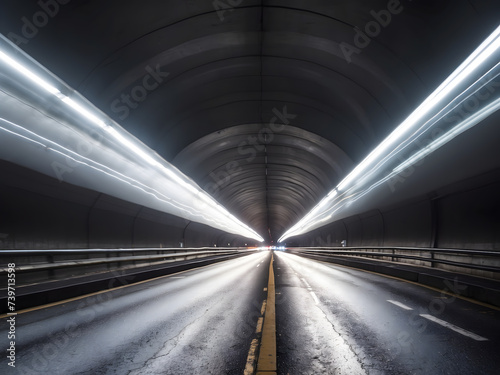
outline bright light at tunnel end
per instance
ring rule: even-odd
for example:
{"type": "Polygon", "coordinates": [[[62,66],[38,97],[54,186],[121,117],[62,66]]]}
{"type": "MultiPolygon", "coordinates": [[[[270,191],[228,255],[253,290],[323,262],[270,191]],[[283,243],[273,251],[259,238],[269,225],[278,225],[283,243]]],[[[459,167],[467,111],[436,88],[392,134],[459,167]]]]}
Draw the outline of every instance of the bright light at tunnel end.
{"type": "MultiPolygon", "coordinates": [[[[332,205],[340,194],[350,190],[356,185],[357,180],[369,171],[378,161],[381,156],[391,151],[401,143],[406,135],[418,129],[426,115],[451,93],[494,54],[500,50],[500,25],[444,82],[385,139],[362,161],[325,197],[309,212],[279,238],[278,242],[283,242],[288,238],[307,233],[316,228],[334,221],[332,210],[332,205]]],[[[482,119],[494,112],[500,108],[500,102],[497,100],[478,113],[472,116],[470,120],[464,121],[458,125],[442,137],[413,157],[422,157],[440,147],[455,136],[475,125],[482,119]]],[[[395,171],[404,167],[405,163],[402,163],[395,171]]],[[[407,164],[413,160],[407,160],[407,164]]]]}

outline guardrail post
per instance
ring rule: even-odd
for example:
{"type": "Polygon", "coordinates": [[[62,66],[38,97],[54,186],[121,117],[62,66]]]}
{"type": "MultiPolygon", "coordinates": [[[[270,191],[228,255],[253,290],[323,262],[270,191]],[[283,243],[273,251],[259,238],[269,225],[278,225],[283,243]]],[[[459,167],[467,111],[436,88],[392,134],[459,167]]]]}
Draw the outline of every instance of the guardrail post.
{"type": "Polygon", "coordinates": [[[181,239],[183,246],[181,247],[188,247],[186,243],[186,232],[188,227],[192,222],[193,221],[188,221],[187,225],[184,227],[182,235],[182,239],[181,239]]]}

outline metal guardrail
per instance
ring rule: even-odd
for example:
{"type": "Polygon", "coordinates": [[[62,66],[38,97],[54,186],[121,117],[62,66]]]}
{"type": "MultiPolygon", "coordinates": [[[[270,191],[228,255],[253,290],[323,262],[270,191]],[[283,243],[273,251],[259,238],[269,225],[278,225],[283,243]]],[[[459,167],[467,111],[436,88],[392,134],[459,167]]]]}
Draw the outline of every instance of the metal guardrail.
{"type": "Polygon", "coordinates": [[[80,249],[52,249],[40,250],[30,249],[26,250],[22,249],[16,250],[0,250],[0,257],[10,255],[34,255],[57,254],[75,254],[98,253],[121,252],[133,252],[162,251],[197,251],[206,250],[215,251],[238,250],[248,250],[248,248],[236,247],[181,247],[171,248],[162,247],[158,248],[110,248],[80,249]]]}
{"type": "Polygon", "coordinates": [[[14,270],[22,272],[51,270],[55,269],[84,266],[91,266],[103,264],[119,263],[141,261],[150,261],[159,262],[175,258],[197,257],[206,257],[212,255],[225,255],[237,253],[253,252],[253,249],[231,248],[215,249],[210,247],[202,248],[145,248],[123,249],[84,249],[50,250],[0,250],[0,274],[7,273],[8,268],[7,263],[16,263],[14,270]],[[62,260],[57,260],[57,256],[81,255],[93,256],[97,254],[103,254],[107,257],[96,257],[72,260],[68,259],[62,260]],[[26,258],[30,257],[46,257],[46,262],[39,261],[26,264],[26,258]],[[147,252],[155,252],[158,254],[139,254],[147,252]],[[131,253],[139,253],[136,255],[128,255],[131,253]],[[126,254],[126,256],[120,256],[117,254],[126,254]],[[24,262],[19,260],[24,257],[24,262]],[[119,256],[109,256],[112,254],[119,256]]]}
{"type": "MultiPolygon", "coordinates": [[[[16,295],[16,310],[39,306],[71,298],[168,275],[256,253],[257,249],[239,248],[210,248],[181,248],[105,249],[37,250],[0,250],[0,277],[7,277],[9,263],[14,263],[16,275],[15,281],[16,295]]],[[[0,313],[8,312],[6,289],[9,283],[5,282],[0,288],[0,313]]]]}
{"type": "Polygon", "coordinates": [[[330,255],[334,256],[338,255],[342,256],[379,258],[383,257],[388,258],[393,262],[397,259],[408,259],[423,262],[428,262],[433,268],[438,264],[443,264],[451,266],[466,268],[477,270],[495,272],[500,272],[500,251],[456,249],[428,248],[400,247],[393,247],[365,246],[363,247],[314,247],[286,248],[292,252],[297,252],[320,255],[330,255]],[[445,259],[446,256],[451,257],[461,257],[465,260],[468,256],[469,262],[445,259]],[[496,262],[499,265],[482,264],[472,263],[472,260],[482,260],[488,263],[496,262]],[[411,253],[420,253],[420,255],[411,253]]]}

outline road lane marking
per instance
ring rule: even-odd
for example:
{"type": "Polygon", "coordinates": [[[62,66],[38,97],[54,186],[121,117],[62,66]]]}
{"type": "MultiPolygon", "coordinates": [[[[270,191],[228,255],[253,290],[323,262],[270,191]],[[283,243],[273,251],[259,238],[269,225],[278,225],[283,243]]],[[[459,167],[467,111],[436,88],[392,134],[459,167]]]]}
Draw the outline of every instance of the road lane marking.
{"type": "MultiPolygon", "coordinates": [[[[311,374],[347,374],[366,375],[369,371],[362,362],[363,354],[354,348],[351,342],[347,341],[347,335],[343,329],[339,329],[336,323],[330,318],[330,309],[322,304],[310,305],[310,300],[303,296],[304,287],[300,287],[304,281],[302,277],[295,279],[292,278],[301,289],[300,294],[296,297],[304,301],[309,307],[307,316],[318,316],[315,327],[315,332],[311,331],[312,337],[318,335],[323,336],[327,331],[329,336],[327,341],[330,345],[328,347],[318,347],[317,343],[305,342],[303,353],[296,353],[297,357],[311,351],[322,351],[318,355],[314,357],[313,361],[318,360],[318,356],[324,355],[324,360],[318,365],[327,367],[322,371],[316,371],[312,370],[311,374]]],[[[279,260],[282,260],[293,270],[292,261],[289,263],[284,259],[286,255],[278,253],[279,260]]],[[[307,270],[301,270],[308,278],[307,270]]],[[[307,324],[311,324],[311,320],[307,319],[307,324]]],[[[316,285],[317,280],[311,278],[316,285]]],[[[283,375],[287,374],[284,371],[283,375]]]]}
{"type": "Polygon", "coordinates": [[[391,300],[387,300],[387,302],[388,302],[409,311],[413,310],[413,308],[409,307],[402,303],[397,301],[391,300]]]}
{"type": "Polygon", "coordinates": [[[247,358],[246,364],[244,372],[244,375],[253,375],[254,373],[254,364],[256,356],[256,350],[258,346],[258,339],[253,339],[250,348],[247,358]]]}
{"type": "Polygon", "coordinates": [[[463,335],[471,338],[477,341],[488,341],[488,339],[478,335],[472,332],[468,331],[450,323],[440,319],[428,314],[419,314],[420,316],[436,323],[442,326],[450,329],[463,335]]]}
{"type": "Polygon", "coordinates": [[[257,374],[276,374],[277,369],[276,350],[276,330],[275,307],[275,284],[273,266],[273,254],[271,258],[269,269],[268,294],[262,336],[261,344],[257,366],[257,374]]]}
{"type": "Polygon", "coordinates": [[[301,279],[308,289],[312,289],[311,288],[307,281],[303,278],[301,278],[301,279]]]}
{"type": "Polygon", "coordinates": [[[317,296],[308,282],[303,278],[301,278],[302,282],[306,285],[306,288],[309,292],[314,300],[316,305],[320,303],[320,302],[317,296]]]}
{"type": "MultiPolygon", "coordinates": [[[[310,258],[303,257],[301,258],[306,259],[312,262],[316,262],[321,263],[327,267],[335,269],[337,267],[344,268],[360,272],[363,272],[395,280],[411,284],[431,290],[454,297],[470,302],[474,304],[498,311],[500,311],[500,307],[490,304],[469,298],[462,295],[453,293],[445,290],[440,289],[427,285],[416,282],[398,277],[385,274],[377,272],[349,266],[336,263],[319,260],[310,258]]],[[[295,254],[287,254],[289,255],[293,255],[295,254]]],[[[295,255],[296,256],[300,257],[301,256],[295,255]]]]}
{"type": "Polygon", "coordinates": [[[267,301],[268,300],[264,300],[262,306],[261,311],[261,315],[264,315],[266,309],[267,301]]]}
{"type": "Polygon", "coordinates": [[[309,292],[313,298],[316,304],[320,304],[318,303],[320,302],[316,295],[313,291],[309,291],[309,292]]]}

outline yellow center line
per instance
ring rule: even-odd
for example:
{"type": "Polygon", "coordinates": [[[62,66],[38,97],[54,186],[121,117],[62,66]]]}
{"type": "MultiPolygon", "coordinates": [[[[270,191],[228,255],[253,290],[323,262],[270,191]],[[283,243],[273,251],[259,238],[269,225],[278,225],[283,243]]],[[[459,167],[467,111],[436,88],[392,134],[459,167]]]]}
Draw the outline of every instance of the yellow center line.
{"type": "Polygon", "coordinates": [[[259,355],[257,367],[257,375],[265,375],[276,374],[277,369],[276,352],[276,330],[275,307],[275,284],[273,266],[273,256],[272,254],[269,269],[268,294],[263,328],[261,345],[259,355]]]}

